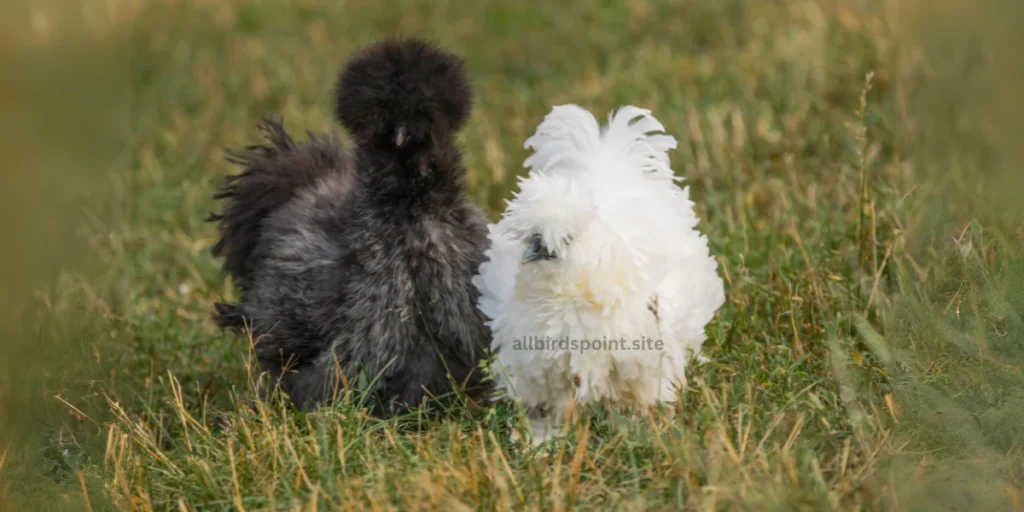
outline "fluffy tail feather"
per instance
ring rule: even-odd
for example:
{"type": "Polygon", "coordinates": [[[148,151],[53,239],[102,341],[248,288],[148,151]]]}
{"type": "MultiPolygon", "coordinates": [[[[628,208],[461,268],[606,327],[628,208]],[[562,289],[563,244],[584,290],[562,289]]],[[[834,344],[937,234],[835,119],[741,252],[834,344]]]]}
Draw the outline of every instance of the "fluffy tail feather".
{"type": "MultiPolygon", "coordinates": [[[[228,152],[228,160],[243,167],[243,172],[227,178],[214,199],[225,201],[221,213],[211,214],[207,220],[218,223],[220,237],[213,249],[213,255],[224,258],[223,269],[236,283],[243,292],[247,289],[253,272],[258,264],[258,248],[264,220],[291,199],[298,190],[313,185],[321,178],[330,174],[351,172],[351,167],[338,137],[311,134],[306,142],[296,143],[286,131],[279,118],[267,118],[259,125],[266,143],[228,152]]],[[[238,315],[223,315],[218,307],[218,316],[226,320],[233,319],[238,315]]]]}

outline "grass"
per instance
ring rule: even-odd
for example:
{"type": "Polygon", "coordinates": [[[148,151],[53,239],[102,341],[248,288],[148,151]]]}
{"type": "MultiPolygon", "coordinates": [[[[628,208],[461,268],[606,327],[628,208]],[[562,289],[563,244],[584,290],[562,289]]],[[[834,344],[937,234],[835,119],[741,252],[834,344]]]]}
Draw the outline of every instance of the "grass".
{"type": "MultiPolygon", "coordinates": [[[[114,56],[99,72],[68,71],[94,102],[59,141],[73,157],[85,151],[71,142],[89,132],[96,170],[74,216],[56,217],[82,230],[82,244],[64,256],[100,263],[68,266],[36,294],[38,278],[14,290],[27,306],[1,324],[16,341],[0,378],[0,429],[0,501],[15,509],[261,510],[266,509],[596,509],[793,510],[930,509],[1024,510],[1024,322],[1024,226],[1019,205],[1020,127],[1013,94],[1023,82],[1005,55],[1022,37],[1012,30],[1020,8],[1000,4],[856,2],[648,1],[529,2],[426,2],[180,1],[85,4],[82,20],[38,7],[12,46],[22,66],[84,46],[114,56]],[[429,35],[465,57],[478,95],[475,113],[462,139],[474,197],[496,220],[527,155],[521,145],[552,105],[573,102],[599,113],[625,103],[648,107],[680,141],[672,166],[688,182],[727,285],[727,302],[708,329],[707,363],[694,369],[676,415],[633,416],[617,410],[590,411],[547,453],[515,446],[516,410],[466,408],[449,421],[407,429],[405,421],[372,421],[352,401],[303,415],[274,402],[251,411],[245,399],[252,387],[246,341],[214,328],[211,304],[235,293],[209,252],[215,233],[205,222],[214,188],[231,171],[221,151],[255,141],[257,118],[278,112],[292,130],[331,130],[329,91],[338,67],[353,50],[381,36],[396,33],[429,35]]],[[[34,65],[26,77],[52,77],[56,67],[34,65]]],[[[45,165],[71,175],[80,159],[45,165]]],[[[32,240],[30,231],[14,231],[5,242],[32,240]]],[[[47,102],[68,92],[41,88],[47,102]]]]}

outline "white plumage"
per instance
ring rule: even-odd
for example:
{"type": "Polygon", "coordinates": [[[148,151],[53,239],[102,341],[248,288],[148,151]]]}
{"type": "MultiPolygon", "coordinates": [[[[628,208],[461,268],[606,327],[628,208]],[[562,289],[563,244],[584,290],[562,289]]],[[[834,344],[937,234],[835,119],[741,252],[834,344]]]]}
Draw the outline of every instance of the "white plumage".
{"type": "Polygon", "coordinates": [[[530,414],[536,442],[548,438],[570,405],[604,401],[626,406],[645,406],[674,401],[690,357],[698,355],[705,338],[704,329],[724,301],[724,287],[704,236],[695,229],[698,223],[687,189],[677,186],[666,151],[676,148],[676,141],[648,111],[627,105],[611,115],[603,129],[589,111],[575,105],[556,106],[525,144],[535,152],[525,162],[531,173],[519,181],[520,189],[497,224],[488,227],[491,246],[474,284],[482,291],[479,306],[490,322],[496,359],[494,371],[499,388],[523,402],[530,414]]]}

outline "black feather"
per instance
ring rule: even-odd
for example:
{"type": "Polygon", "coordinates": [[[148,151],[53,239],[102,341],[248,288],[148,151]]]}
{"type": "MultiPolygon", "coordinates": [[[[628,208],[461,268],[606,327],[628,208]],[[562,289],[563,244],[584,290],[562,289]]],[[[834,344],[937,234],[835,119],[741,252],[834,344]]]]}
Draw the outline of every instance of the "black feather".
{"type": "Polygon", "coordinates": [[[243,311],[241,305],[238,304],[218,302],[214,304],[215,310],[214,319],[216,324],[221,327],[229,328],[236,331],[242,331],[245,327],[245,323],[243,311]]]}
{"type": "Polygon", "coordinates": [[[306,409],[328,400],[344,381],[355,382],[361,370],[372,383],[373,412],[385,416],[419,405],[425,398],[450,396],[455,387],[464,387],[474,396],[487,390],[477,367],[491,336],[476,306],[478,292],[471,282],[482,260],[487,243],[486,216],[468,199],[464,184],[465,170],[454,132],[465,123],[471,108],[471,92],[460,59],[421,40],[381,42],[360,53],[343,71],[336,94],[337,115],[357,144],[349,154],[337,144],[317,135],[298,145],[277,125],[265,130],[269,144],[248,148],[236,159],[246,171],[230,179],[220,194],[228,203],[218,219],[222,236],[214,251],[225,257],[224,269],[236,277],[243,295],[239,305],[217,305],[218,322],[232,329],[251,321],[257,359],[299,406],[306,409]],[[395,129],[403,128],[402,144],[396,144],[395,129]]]}
{"type": "Polygon", "coordinates": [[[259,259],[252,257],[258,246],[264,220],[294,197],[300,189],[311,186],[323,177],[334,175],[341,180],[351,182],[353,177],[352,166],[337,137],[329,136],[312,136],[302,144],[297,144],[287,132],[279,118],[267,118],[259,126],[266,143],[248,146],[242,150],[227,151],[227,160],[243,167],[242,173],[228,177],[213,199],[226,201],[222,213],[209,215],[208,221],[220,223],[220,237],[213,248],[213,254],[224,258],[223,270],[234,278],[241,289],[246,289],[259,259]]]}
{"type": "Polygon", "coordinates": [[[335,93],[335,112],[339,121],[360,144],[373,144],[382,149],[395,149],[396,130],[403,128],[406,142],[401,145],[411,151],[422,151],[422,146],[431,142],[444,145],[468,120],[472,108],[473,94],[461,60],[456,56],[420,39],[397,39],[383,41],[364,50],[349,63],[340,75],[335,93]]]}

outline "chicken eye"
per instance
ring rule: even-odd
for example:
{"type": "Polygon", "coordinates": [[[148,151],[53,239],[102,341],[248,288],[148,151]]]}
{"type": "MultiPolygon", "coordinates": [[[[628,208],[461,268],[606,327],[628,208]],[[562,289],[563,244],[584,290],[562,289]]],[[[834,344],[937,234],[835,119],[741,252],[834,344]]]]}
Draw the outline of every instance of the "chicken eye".
{"type": "Polygon", "coordinates": [[[522,263],[527,263],[542,260],[551,260],[556,258],[556,254],[550,251],[544,244],[542,237],[538,234],[533,234],[527,241],[527,246],[522,256],[522,263]]]}

